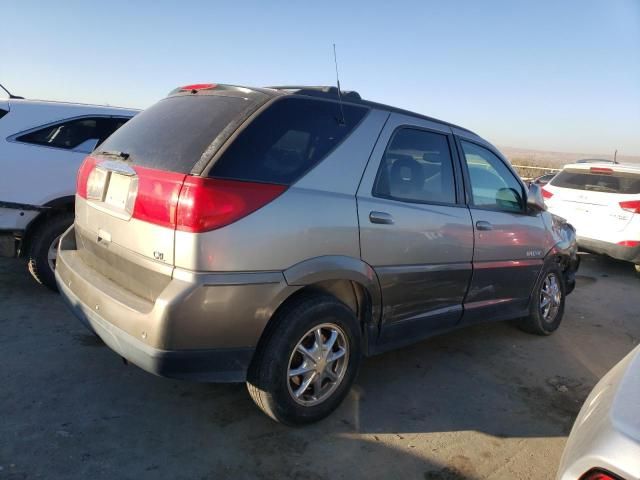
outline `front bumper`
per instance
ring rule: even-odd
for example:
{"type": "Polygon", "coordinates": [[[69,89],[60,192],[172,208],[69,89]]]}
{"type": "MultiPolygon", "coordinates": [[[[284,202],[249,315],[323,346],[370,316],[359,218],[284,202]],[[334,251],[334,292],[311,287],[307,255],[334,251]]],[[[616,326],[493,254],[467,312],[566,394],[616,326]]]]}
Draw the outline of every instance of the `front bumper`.
{"type": "Polygon", "coordinates": [[[281,272],[201,275],[182,271],[179,275],[175,272],[167,286],[153,302],[137,296],[113,282],[83,262],[81,253],[76,249],[74,227],[61,237],[55,273],[60,293],[74,314],[113,350],[128,361],[151,373],[162,376],[205,382],[229,382],[244,381],[257,343],[275,305],[281,293],[285,294],[288,287],[281,272]]]}
{"type": "Polygon", "coordinates": [[[640,264],[640,246],[636,247],[627,247],[599,240],[582,237],[578,237],[578,244],[580,249],[592,253],[607,255],[608,256],[615,259],[631,262],[635,264],[640,264]]]}

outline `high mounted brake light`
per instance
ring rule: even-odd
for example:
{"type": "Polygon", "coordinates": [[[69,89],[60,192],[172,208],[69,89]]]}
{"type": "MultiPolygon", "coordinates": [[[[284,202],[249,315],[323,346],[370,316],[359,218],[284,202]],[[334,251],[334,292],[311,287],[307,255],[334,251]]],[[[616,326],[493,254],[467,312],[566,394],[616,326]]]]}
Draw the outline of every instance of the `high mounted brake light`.
{"type": "Polygon", "coordinates": [[[206,83],[200,83],[202,84],[197,84],[187,85],[179,88],[180,91],[193,91],[206,90],[215,89],[217,85],[218,84],[206,83]]]}
{"type": "Polygon", "coordinates": [[[611,168],[603,167],[591,167],[590,169],[590,173],[597,174],[612,174],[614,173],[612,169],[611,168]]]}

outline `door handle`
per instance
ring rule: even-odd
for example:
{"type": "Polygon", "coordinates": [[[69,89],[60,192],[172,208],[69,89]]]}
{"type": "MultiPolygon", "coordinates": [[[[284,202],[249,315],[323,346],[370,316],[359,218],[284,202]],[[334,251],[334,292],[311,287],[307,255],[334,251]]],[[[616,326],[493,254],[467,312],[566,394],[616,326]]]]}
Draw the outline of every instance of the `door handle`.
{"type": "Polygon", "coordinates": [[[476,229],[480,231],[488,231],[493,229],[493,227],[491,223],[487,221],[477,221],[476,224],[476,229]]]}
{"type": "Polygon", "coordinates": [[[371,223],[378,224],[394,224],[393,217],[389,213],[377,211],[371,211],[369,215],[369,219],[371,223]]]}

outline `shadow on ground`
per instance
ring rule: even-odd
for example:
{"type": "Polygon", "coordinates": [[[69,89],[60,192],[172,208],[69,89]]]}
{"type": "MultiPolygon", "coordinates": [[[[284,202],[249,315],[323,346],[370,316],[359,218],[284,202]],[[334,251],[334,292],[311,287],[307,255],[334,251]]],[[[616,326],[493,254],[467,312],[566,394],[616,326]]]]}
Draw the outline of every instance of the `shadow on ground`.
{"type": "Polygon", "coordinates": [[[527,335],[507,324],[480,325],[426,341],[413,346],[366,360],[354,389],[339,410],[324,422],[299,429],[284,428],[264,416],[252,403],[243,385],[202,385],[154,377],[123,363],[68,314],[58,296],[33,283],[17,260],[0,262],[0,412],[0,478],[157,478],[417,478],[443,480],[487,478],[549,478],[556,469],[564,439],[586,395],[603,374],[638,343],[640,327],[637,322],[639,280],[628,265],[585,256],[576,293],[568,299],[565,323],[555,335],[545,338],[527,335]]]}

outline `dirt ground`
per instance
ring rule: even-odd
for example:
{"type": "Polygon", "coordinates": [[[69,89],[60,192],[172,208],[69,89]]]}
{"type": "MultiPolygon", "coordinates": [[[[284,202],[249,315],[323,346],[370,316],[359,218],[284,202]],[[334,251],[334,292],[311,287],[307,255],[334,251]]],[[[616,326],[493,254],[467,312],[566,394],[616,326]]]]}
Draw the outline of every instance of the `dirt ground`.
{"type": "Polygon", "coordinates": [[[600,377],[640,341],[640,281],[630,265],[584,255],[576,290],[567,300],[565,319],[558,332],[546,338],[528,335],[505,323],[480,325],[428,340],[407,348],[366,360],[356,385],[343,405],[328,420],[296,430],[278,425],[261,413],[252,403],[243,385],[204,385],[159,378],[128,365],[93,337],[68,313],[60,298],[35,283],[19,260],[0,259],[0,478],[129,479],[249,479],[299,478],[304,479],[423,479],[428,480],[489,479],[553,479],[568,433],[583,400],[600,377]]]}

